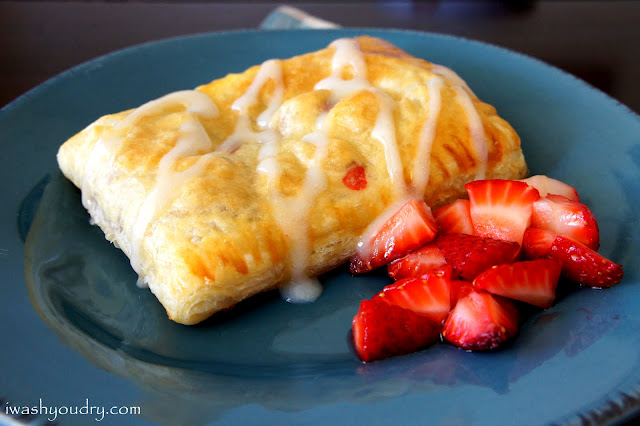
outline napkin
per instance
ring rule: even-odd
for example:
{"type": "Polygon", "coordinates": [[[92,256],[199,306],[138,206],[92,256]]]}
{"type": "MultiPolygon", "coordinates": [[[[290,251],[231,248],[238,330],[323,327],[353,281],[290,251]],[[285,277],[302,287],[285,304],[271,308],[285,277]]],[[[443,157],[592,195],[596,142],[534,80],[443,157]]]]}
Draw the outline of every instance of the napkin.
{"type": "Polygon", "coordinates": [[[262,29],[295,29],[308,28],[312,29],[329,28],[338,28],[340,25],[313,16],[299,9],[286,5],[282,5],[277,8],[266,16],[259,27],[262,29]]]}

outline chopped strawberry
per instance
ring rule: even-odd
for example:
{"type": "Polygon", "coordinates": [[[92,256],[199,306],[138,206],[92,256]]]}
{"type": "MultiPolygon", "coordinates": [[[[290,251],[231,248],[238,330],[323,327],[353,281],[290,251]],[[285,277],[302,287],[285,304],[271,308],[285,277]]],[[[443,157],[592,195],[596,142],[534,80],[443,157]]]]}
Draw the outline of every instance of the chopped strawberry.
{"type": "Polygon", "coordinates": [[[435,236],[438,228],[430,208],[425,202],[417,200],[411,200],[406,203],[386,222],[369,242],[365,241],[361,244],[357,253],[351,260],[350,270],[354,274],[367,272],[381,266],[385,265],[394,260],[404,256],[430,242],[435,236]]]}
{"type": "Polygon", "coordinates": [[[555,260],[549,259],[537,259],[496,266],[483,272],[474,279],[473,285],[494,294],[517,300],[543,308],[551,307],[555,298],[555,292],[561,272],[561,264],[555,260]]]}
{"type": "Polygon", "coordinates": [[[438,340],[440,331],[440,326],[427,317],[397,306],[386,303],[379,298],[361,301],[359,310],[352,323],[352,328],[355,348],[361,360],[365,362],[369,362],[416,351],[430,345],[438,340]]]}
{"type": "Polygon", "coordinates": [[[561,181],[542,175],[536,175],[522,180],[524,182],[536,189],[537,189],[541,197],[545,197],[549,194],[561,195],[573,201],[579,202],[580,200],[577,190],[573,187],[561,181]]]}
{"type": "Polygon", "coordinates": [[[494,349],[516,334],[518,329],[519,314],[514,302],[491,294],[482,290],[472,289],[462,295],[444,323],[442,334],[444,339],[465,350],[485,350],[494,349]]]}
{"type": "Polygon", "coordinates": [[[451,302],[451,306],[454,307],[459,299],[463,297],[471,291],[475,290],[471,282],[460,280],[452,280],[449,285],[450,289],[451,302]]]}
{"type": "Polygon", "coordinates": [[[459,199],[434,211],[434,216],[438,225],[440,233],[457,233],[474,234],[473,226],[471,221],[469,200],[464,199],[459,199]]]}
{"type": "Polygon", "coordinates": [[[581,243],[594,250],[599,248],[600,241],[598,224],[595,217],[589,208],[585,205],[579,202],[573,201],[563,196],[557,195],[549,195],[534,202],[531,223],[531,227],[550,230],[560,234],[565,235],[581,243]]]}
{"type": "Polygon", "coordinates": [[[481,236],[512,241],[522,244],[523,235],[525,230],[530,225],[533,206],[533,202],[540,198],[536,189],[521,181],[493,179],[494,180],[479,180],[468,183],[465,187],[468,193],[470,202],[470,213],[475,233],[481,236]]]}
{"type": "Polygon", "coordinates": [[[568,237],[559,234],[552,245],[549,257],[562,263],[562,275],[578,283],[593,287],[608,287],[620,282],[623,276],[623,270],[621,265],[615,263],[582,244],[568,237]]]}
{"type": "Polygon", "coordinates": [[[496,265],[513,262],[519,253],[520,249],[519,244],[515,242],[482,237],[465,234],[444,234],[437,237],[434,243],[440,250],[449,264],[453,266],[454,270],[458,276],[465,280],[472,281],[478,274],[491,267],[496,265]]]}
{"type": "Polygon", "coordinates": [[[524,232],[523,243],[523,248],[526,258],[531,259],[537,259],[547,257],[551,250],[554,241],[557,236],[555,232],[547,230],[535,228],[529,228],[524,232]]]}
{"type": "Polygon", "coordinates": [[[435,244],[430,243],[419,249],[405,256],[390,263],[387,268],[389,276],[395,280],[412,277],[417,277],[429,272],[446,264],[446,261],[442,253],[435,244]]]}
{"type": "Polygon", "coordinates": [[[452,276],[452,270],[451,266],[447,265],[419,278],[409,278],[403,279],[385,287],[376,297],[388,303],[408,309],[420,314],[427,316],[440,325],[448,314],[451,308],[451,301],[449,284],[452,276]]]}

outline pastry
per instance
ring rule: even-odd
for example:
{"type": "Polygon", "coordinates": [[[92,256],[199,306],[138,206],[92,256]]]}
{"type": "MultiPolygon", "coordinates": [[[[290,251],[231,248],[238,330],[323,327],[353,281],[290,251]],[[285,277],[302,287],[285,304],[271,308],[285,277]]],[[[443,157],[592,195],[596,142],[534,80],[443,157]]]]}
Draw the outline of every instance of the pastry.
{"type": "Polygon", "coordinates": [[[359,237],[382,212],[409,198],[422,198],[434,208],[464,195],[464,184],[478,178],[522,179],[527,171],[518,135],[496,112],[495,108],[479,100],[459,76],[447,68],[413,57],[385,41],[367,36],[353,39],[338,39],[322,50],[284,60],[272,59],[238,74],[231,74],[195,89],[172,93],[134,109],[102,117],[61,145],[57,157],[62,172],[82,191],[82,202],[106,237],[127,254],[142,286],[147,284],[174,321],[192,325],[259,292],[280,287],[285,297],[294,301],[312,301],[322,291],[315,277],[353,256],[359,237]]]}

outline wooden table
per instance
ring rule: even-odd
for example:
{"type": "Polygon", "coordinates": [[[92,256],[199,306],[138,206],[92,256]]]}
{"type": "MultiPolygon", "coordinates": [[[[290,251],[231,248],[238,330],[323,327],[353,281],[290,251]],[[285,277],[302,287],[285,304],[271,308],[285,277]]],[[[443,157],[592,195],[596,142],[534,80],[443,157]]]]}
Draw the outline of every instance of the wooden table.
{"type": "MultiPolygon", "coordinates": [[[[451,34],[484,41],[524,53],[566,70],[607,93],[640,114],[640,1],[539,1],[527,0],[511,1],[512,6],[504,6],[500,1],[386,1],[360,0],[351,2],[293,2],[289,3],[312,14],[343,26],[401,28],[451,34]]],[[[187,34],[258,27],[267,14],[281,3],[256,0],[250,2],[148,1],[0,1],[0,106],[4,106],[18,96],[60,72],[82,62],[121,48],[153,40],[187,34]]]]}

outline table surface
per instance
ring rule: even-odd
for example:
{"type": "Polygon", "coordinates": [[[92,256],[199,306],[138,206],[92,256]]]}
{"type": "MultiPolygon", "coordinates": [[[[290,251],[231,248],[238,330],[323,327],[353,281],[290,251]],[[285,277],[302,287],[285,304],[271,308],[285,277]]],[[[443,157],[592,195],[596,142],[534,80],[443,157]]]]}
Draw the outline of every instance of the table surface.
{"type": "MultiPolygon", "coordinates": [[[[300,1],[288,3],[316,16],[343,26],[360,27],[401,28],[457,35],[496,44],[537,58],[571,73],[605,92],[638,113],[640,108],[640,1],[558,1],[512,0],[508,2],[492,1],[386,1],[361,0],[350,2],[327,1],[323,2],[300,1]]],[[[0,108],[23,93],[61,72],[80,63],[121,48],[153,40],[188,34],[258,27],[264,18],[281,3],[257,0],[246,2],[195,1],[187,2],[149,0],[136,1],[0,1],[0,108]]]]}

